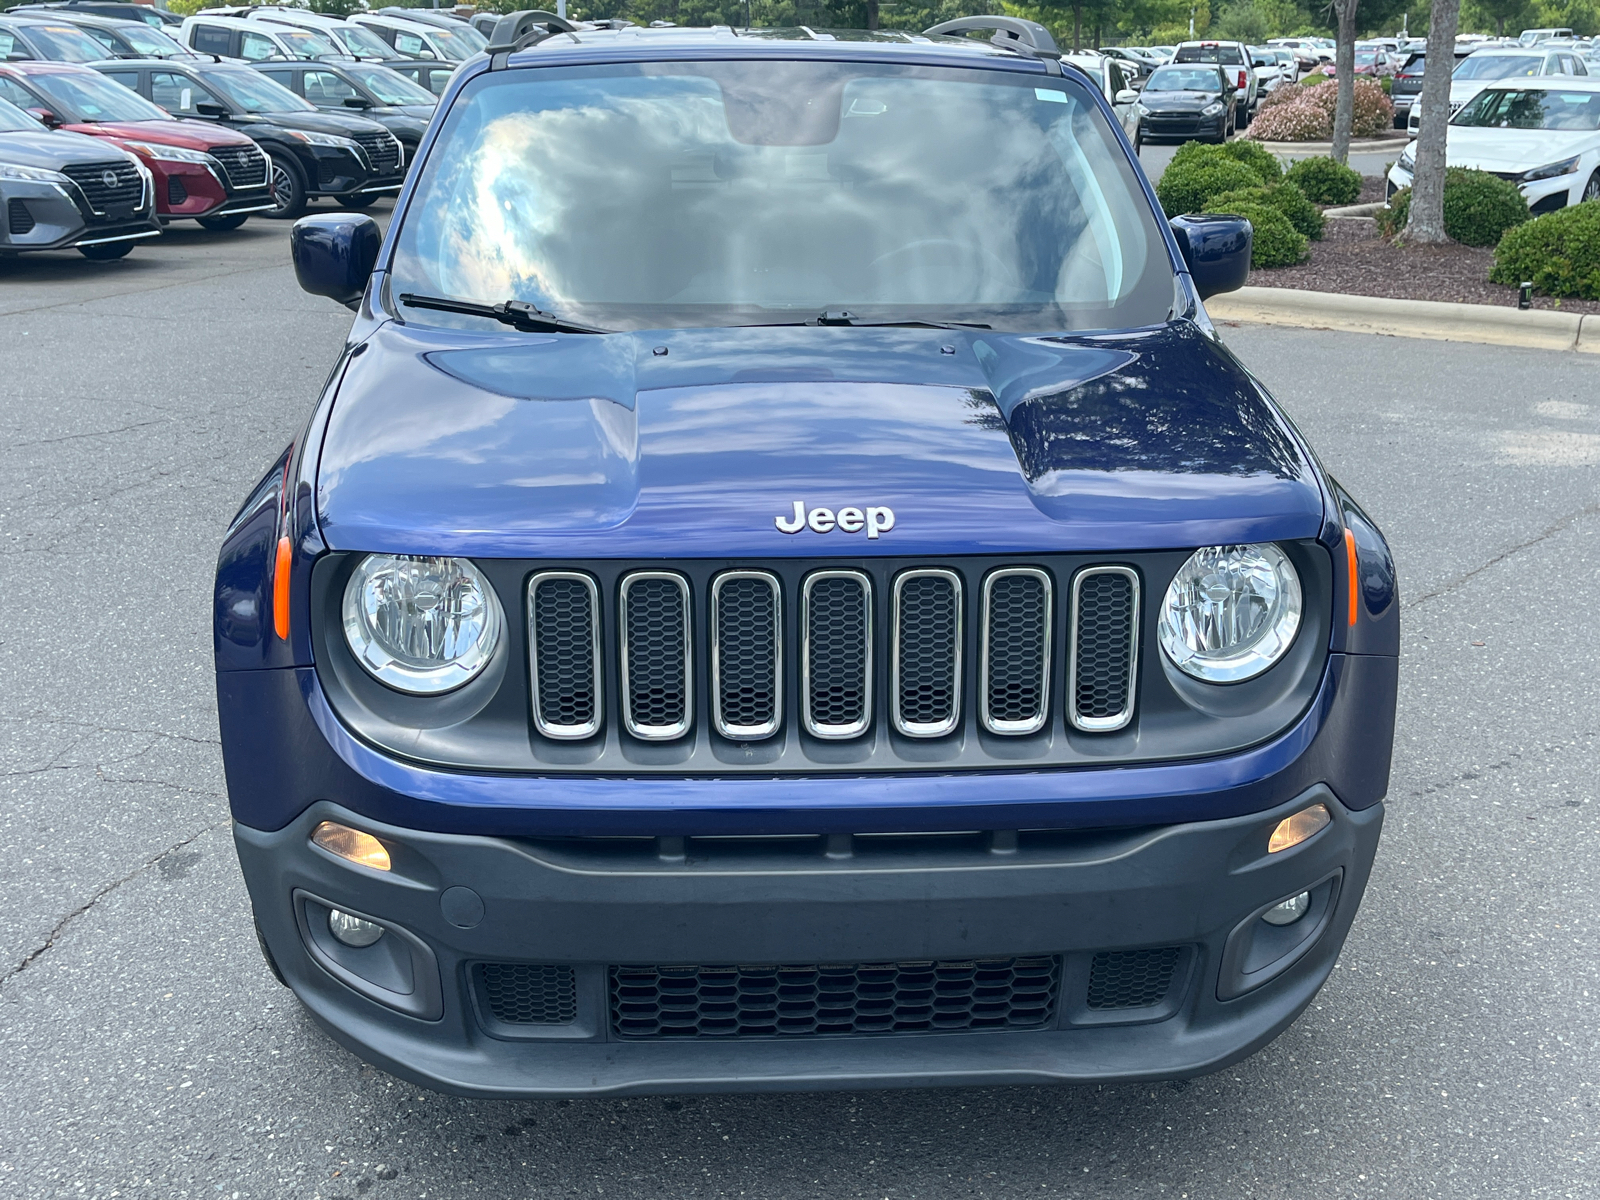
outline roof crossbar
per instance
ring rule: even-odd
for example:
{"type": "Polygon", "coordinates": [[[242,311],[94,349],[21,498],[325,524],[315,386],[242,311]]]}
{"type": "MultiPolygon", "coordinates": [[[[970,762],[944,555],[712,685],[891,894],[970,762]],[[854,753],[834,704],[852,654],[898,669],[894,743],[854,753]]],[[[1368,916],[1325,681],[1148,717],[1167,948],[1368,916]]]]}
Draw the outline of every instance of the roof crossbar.
{"type": "Polygon", "coordinates": [[[952,34],[964,34],[970,31],[994,30],[990,44],[1042,60],[1059,72],[1059,62],[1062,54],[1049,30],[1037,22],[1016,17],[983,15],[958,18],[938,24],[924,31],[923,36],[929,37],[952,34]]]}

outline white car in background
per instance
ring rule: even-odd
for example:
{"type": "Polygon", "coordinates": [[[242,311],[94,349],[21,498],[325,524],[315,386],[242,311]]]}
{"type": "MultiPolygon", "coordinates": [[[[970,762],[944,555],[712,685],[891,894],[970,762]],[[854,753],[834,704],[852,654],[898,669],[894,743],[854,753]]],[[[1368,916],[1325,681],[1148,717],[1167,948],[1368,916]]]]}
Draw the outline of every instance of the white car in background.
{"type": "MultiPolygon", "coordinates": [[[[1452,115],[1490,83],[1499,80],[1521,80],[1552,77],[1588,77],[1587,64],[1570,48],[1541,48],[1498,47],[1476,50],[1458,62],[1452,72],[1449,102],[1452,115]]],[[[1414,136],[1418,130],[1421,104],[1413,104],[1407,123],[1407,133],[1414,136]]]]}
{"type": "MultiPolygon", "coordinates": [[[[1531,79],[1490,83],[1453,117],[1447,130],[1447,166],[1485,170],[1515,183],[1535,214],[1553,211],[1582,202],[1600,200],[1600,80],[1531,79]]],[[[1409,145],[1388,175],[1388,195],[1412,183],[1416,143],[1409,145]]]]}

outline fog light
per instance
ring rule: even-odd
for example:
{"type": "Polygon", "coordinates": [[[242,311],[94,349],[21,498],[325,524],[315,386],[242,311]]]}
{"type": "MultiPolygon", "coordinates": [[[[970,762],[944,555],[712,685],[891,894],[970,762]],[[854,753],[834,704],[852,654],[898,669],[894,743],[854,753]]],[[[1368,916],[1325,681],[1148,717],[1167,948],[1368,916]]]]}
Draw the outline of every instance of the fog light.
{"type": "Polygon", "coordinates": [[[1331,816],[1325,804],[1317,803],[1281,821],[1274,830],[1269,841],[1268,853],[1276,853],[1296,846],[1320,831],[1330,823],[1331,816]]]}
{"type": "Polygon", "coordinates": [[[370,946],[377,942],[383,935],[384,929],[379,925],[336,909],[331,909],[328,920],[330,933],[340,942],[350,947],[359,948],[370,946]]]}
{"type": "Polygon", "coordinates": [[[1292,924],[1302,918],[1310,907],[1310,892],[1303,892],[1267,910],[1261,918],[1268,923],[1275,926],[1286,926],[1292,924]]]}
{"type": "Polygon", "coordinates": [[[340,824],[324,821],[317,826],[312,835],[312,841],[319,846],[353,863],[381,871],[391,870],[391,860],[388,852],[381,842],[371,835],[340,824]]]}

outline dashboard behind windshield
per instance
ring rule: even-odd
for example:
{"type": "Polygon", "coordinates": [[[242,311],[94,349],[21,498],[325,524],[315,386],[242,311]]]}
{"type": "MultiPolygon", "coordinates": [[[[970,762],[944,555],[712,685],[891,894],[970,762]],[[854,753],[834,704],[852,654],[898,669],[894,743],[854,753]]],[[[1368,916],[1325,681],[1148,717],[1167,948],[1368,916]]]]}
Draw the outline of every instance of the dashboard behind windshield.
{"type": "MultiPolygon", "coordinates": [[[[391,291],[491,303],[516,299],[582,323],[617,329],[806,321],[825,310],[848,309],[863,320],[892,317],[974,322],[1021,330],[1130,327],[1163,322],[1173,305],[1174,285],[1163,237],[1124,152],[1089,96],[1073,80],[1012,72],[811,61],[757,60],[551,68],[480,75],[456,98],[405,213],[392,268],[391,291]]],[[[474,326],[478,319],[401,308],[406,321],[474,326]]]]}

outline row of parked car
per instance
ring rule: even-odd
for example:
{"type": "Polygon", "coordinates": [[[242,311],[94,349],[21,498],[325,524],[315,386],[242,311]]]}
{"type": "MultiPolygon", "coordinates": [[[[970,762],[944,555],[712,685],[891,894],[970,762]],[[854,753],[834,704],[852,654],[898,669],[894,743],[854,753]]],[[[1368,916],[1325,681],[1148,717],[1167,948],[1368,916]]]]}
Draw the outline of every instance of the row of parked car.
{"type": "Polygon", "coordinates": [[[486,42],[477,29],[455,20],[453,29],[376,12],[348,22],[300,10],[211,11],[173,25],[167,13],[140,6],[72,0],[0,14],[0,204],[7,218],[0,228],[0,254],[74,248],[93,260],[119,258],[175,220],[191,220],[216,231],[238,228],[252,215],[295,218],[317,197],[357,210],[399,190],[451,71],[486,42]],[[429,30],[420,46],[407,41],[414,28],[429,30]],[[130,20],[120,11],[135,7],[142,19],[130,20]]]}

